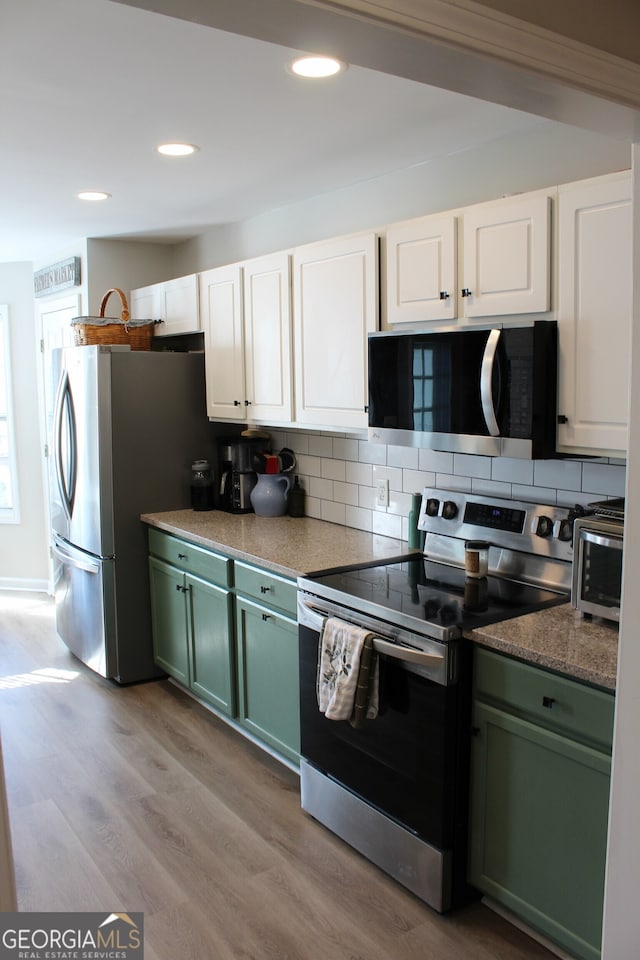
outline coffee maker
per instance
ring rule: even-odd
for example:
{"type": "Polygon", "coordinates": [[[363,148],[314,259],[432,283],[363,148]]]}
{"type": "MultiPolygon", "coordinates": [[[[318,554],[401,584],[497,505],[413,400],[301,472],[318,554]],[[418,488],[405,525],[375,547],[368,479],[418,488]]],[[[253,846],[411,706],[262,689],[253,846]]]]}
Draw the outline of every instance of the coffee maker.
{"type": "Polygon", "coordinates": [[[263,435],[257,436],[242,436],[221,438],[219,442],[219,504],[221,509],[235,513],[243,513],[252,511],[250,494],[257,481],[257,476],[254,463],[254,456],[261,453],[270,452],[270,440],[263,435]]]}

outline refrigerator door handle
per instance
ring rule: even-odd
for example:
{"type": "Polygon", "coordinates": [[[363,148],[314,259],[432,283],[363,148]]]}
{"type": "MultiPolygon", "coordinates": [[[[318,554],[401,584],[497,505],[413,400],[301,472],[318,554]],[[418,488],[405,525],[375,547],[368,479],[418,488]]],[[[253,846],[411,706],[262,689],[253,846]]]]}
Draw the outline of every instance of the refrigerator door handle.
{"type": "Polygon", "coordinates": [[[54,415],[54,438],[53,453],[56,479],[63,508],[67,518],[71,519],[75,494],[77,474],[77,463],[76,422],[68,373],[65,369],[62,374],[56,399],[54,415]],[[63,443],[63,431],[66,422],[66,436],[68,444],[67,461],[67,474],[65,474],[63,443]]]}
{"type": "Polygon", "coordinates": [[[52,545],[52,550],[57,557],[65,563],[91,574],[98,574],[101,570],[101,564],[99,560],[93,560],[91,557],[81,554],[77,551],[67,550],[57,538],[52,545]]]}

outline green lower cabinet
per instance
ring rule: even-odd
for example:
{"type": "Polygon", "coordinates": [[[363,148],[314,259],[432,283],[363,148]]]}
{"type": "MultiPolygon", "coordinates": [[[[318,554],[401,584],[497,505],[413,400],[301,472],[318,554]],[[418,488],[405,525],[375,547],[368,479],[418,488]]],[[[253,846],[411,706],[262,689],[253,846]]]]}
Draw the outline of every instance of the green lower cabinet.
{"type": "Polygon", "coordinates": [[[236,634],[239,702],[239,722],[250,732],[284,756],[295,762],[299,761],[300,742],[299,711],[298,641],[296,620],[260,604],[238,597],[236,601],[236,634]]]}
{"type": "MultiPolygon", "coordinates": [[[[592,960],[600,958],[610,775],[610,754],[497,706],[475,699],[473,713],[472,770],[470,837],[470,882],[577,958],[592,960]]],[[[553,702],[547,712],[551,713],[563,704],[553,702]]],[[[581,696],[590,689],[580,684],[581,696]]],[[[595,697],[608,696],[600,691],[593,691],[595,697]]]]}
{"type": "Polygon", "coordinates": [[[185,579],[188,591],[191,667],[190,685],[195,693],[229,716],[233,716],[235,711],[233,647],[229,626],[232,621],[232,596],[229,591],[187,574],[185,579]]]}
{"type": "Polygon", "coordinates": [[[154,661],[168,674],[188,687],[190,680],[189,661],[187,637],[187,614],[184,597],[184,575],[182,571],[154,557],[149,557],[149,564],[154,661]]]}
{"type": "Polygon", "coordinates": [[[171,676],[225,714],[232,716],[235,710],[234,646],[232,640],[232,595],[229,590],[188,573],[151,555],[149,561],[154,661],[171,676]]]}

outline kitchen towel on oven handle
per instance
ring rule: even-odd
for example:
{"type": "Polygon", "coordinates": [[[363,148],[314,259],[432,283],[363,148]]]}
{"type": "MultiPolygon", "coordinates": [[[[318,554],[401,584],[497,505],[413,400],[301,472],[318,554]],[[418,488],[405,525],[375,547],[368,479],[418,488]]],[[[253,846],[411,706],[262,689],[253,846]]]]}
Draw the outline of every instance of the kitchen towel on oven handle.
{"type": "Polygon", "coordinates": [[[333,617],[328,617],[323,622],[319,640],[317,682],[317,696],[319,709],[330,720],[350,720],[353,726],[360,726],[365,718],[374,719],[378,708],[378,679],[377,656],[373,648],[373,635],[366,630],[333,617]]]}

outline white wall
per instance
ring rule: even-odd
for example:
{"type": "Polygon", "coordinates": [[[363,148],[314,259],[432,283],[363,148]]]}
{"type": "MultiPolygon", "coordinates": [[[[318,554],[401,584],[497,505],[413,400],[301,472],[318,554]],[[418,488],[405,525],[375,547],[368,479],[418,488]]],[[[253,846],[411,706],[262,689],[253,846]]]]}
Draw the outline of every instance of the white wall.
{"type": "Polygon", "coordinates": [[[421,164],[332,193],[313,197],[297,204],[270,211],[242,223],[219,226],[192,240],[176,245],[173,275],[177,276],[315,241],[367,229],[380,228],[395,221],[458,207],[515,193],[542,188],[631,167],[630,145],[565,125],[541,121],[538,129],[488,142],[476,148],[421,164]]]}
{"type": "Polygon", "coordinates": [[[2,524],[0,531],[0,587],[21,587],[46,590],[48,569],[47,562],[48,540],[45,528],[42,458],[40,439],[38,398],[36,369],[37,345],[34,320],[33,267],[31,263],[0,264],[0,301],[9,305],[11,360],[13,375],[13,405],[16,433],[19,482],[20,521],[16,524],[2,524]]]}

